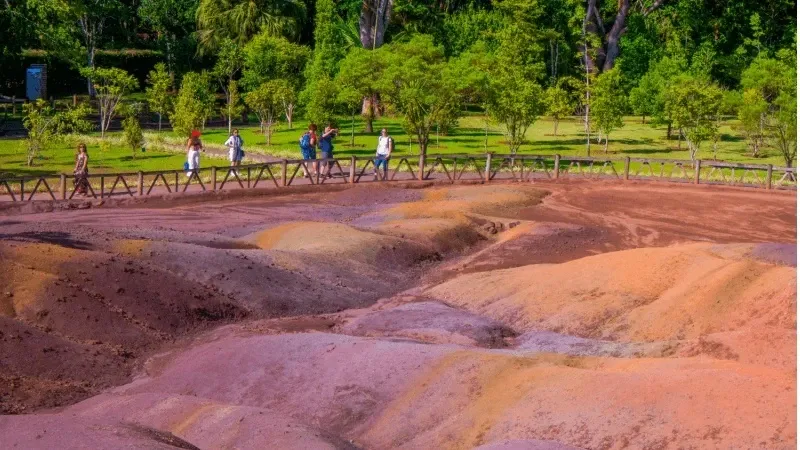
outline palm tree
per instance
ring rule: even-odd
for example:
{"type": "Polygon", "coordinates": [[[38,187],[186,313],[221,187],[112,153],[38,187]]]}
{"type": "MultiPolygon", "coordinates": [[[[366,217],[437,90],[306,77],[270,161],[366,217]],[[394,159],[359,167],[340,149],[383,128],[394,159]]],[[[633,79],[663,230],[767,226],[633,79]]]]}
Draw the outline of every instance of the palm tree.
{"type": "Polygon", "coordinates": [[[216,49],[223,40],[230,39],[240,45],[244,45],[255,35],[263,30],[289,38],[295,37],[299,34],[301,22],[306,19],[306,6],[302,0],[200,0],[196,15],[198,27],[199,49],[200,53],[210,52],[216,49]]]}

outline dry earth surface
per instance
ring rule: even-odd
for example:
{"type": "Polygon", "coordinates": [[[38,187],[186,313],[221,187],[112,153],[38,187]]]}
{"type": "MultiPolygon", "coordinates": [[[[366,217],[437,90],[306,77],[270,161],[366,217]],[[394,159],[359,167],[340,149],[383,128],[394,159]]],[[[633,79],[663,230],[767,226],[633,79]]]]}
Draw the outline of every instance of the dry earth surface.
{"type": "Polygon", "coordinates": [[[0,442],[3,448],[91,448],[460,449],[503,450],[586,449],[796,448],[796,195],[749,190],[633,183],[567,182],[562,183],[435,186],[422,189],[395,185],[203,202],[172,202],[7,216],[0,221],[0,442]]]}

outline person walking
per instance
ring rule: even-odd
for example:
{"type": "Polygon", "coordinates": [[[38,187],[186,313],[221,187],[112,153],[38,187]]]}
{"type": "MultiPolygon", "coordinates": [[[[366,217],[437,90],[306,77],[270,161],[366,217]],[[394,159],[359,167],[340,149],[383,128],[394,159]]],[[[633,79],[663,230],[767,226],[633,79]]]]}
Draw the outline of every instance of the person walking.
{"type": "Polygon", "coordinates": [[[203,151],[203,146],[200,137],[201,135],[199,131],[193,130],[189,139],[187,142],[187,165],[186,163],[187,176],[191,176],[193,171],[199,170],[199,166],[200,152],[203,151]]]}
{"type": "Polygon", "coordinates": [[[393,139],[390,137],[387,129],[383,128],[379,137],[375,161],[375,180],[381,179],[386,180],[388,173],[388,161],[394,148],[393,139]],[[381,166],[383,170],[381,174],[381,166]]]}
{"type": "Polygon", "coordinates": [[[84,143],[80,143],[78,146],[74,171],[74,190],[79,194],[85,197],[88,193],[89,184],[88,177],[88,158],[87,148],[84,143]]]}
{"type": "Polygon", "coordinates": [[[315,123],[310,123],[307,131],[300,137],[300,146],[302,155],[304,162],[302,166],[303,170],[303,176],[310,178],[312,170],[308,169],[309,160],[316,160],[316,153],[317,137],[316,133],[317,127],[315,123]]]}
{"type": "MultiPolygon", "coordinates": [[[[229,159],[231,163],[231,167],[236,167],[240,165],[244,155],[243,146],[243,139],[240,137],[238,129],[233,129],[232,135],[228,138],[224,145],[229,149],[229,159]]],[[[236,175],[239,175],[238,171],[235,171],[236,175]]]]}
{"type": "MultiPolygon", "coordinates": [[[[329,123],[320,138],[320,144],[319,144],[321,155],[321,159],[333,159],[333,146],[332,141],[338,134],[339,130],[335,128],[333,123],[329,123]]],[[[321,175],[331,179],[330,171],[333,166],[333,161],[324,162],[324,173],[321,175]]]]}

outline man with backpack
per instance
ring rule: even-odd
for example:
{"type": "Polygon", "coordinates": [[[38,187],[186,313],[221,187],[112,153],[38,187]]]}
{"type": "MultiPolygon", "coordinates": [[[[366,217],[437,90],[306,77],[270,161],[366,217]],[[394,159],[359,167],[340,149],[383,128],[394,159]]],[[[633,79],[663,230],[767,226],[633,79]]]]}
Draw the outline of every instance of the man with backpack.
{"type": "Polygon", "coordinates": [[[307,161],[303,163],[303,177],[311,177],[311,171],[308,167],[308,160],[316,160],[316,152],[317,138],[316,133],[317,127],[315,123],[310,123],[308,129],[301,137],[299,141],[300,143],[300,147],[303,159],[307,161]]]}
{"type": "Polygon", "coordinates": [[[388,161],[394,148],[393,139],[389,136],[387,128],[383,128],[381,131],[381,136],[379,136],[374,165],[375,165],[375,180],[381,179],[386,180],[388,173],[388,161]],[[382,176],[378,177],[380,172],[383,167],[382,176]]]}

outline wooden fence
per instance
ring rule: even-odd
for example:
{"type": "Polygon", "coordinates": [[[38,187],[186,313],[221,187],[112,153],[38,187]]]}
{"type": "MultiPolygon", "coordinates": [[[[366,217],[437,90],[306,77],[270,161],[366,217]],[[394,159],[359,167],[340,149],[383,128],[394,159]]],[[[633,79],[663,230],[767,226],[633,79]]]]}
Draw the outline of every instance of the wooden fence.
{"type": "MultiPolygon", "coordinates": [[[[625,180],[646,180],[750,187],[768,189],[797,189],[797,168],[767,165],[643,158],[599,158],[555,155],[519,155],[486,153],[482,154],[457,154],[417,156],[398,156],[391,158],[387,172],[376,172],[374,158],[360,157],[308,160],[286,160],[233,167],[210,167],[188,172],[181,170],[94,174],[89,176],[89,196],[100,199],[124,196],[143,196],[157,194],[266,187],[279,189],[285,186],[420,180],[470,180],[484,182],[503,180],[522,182],[565,178],[625,180]],[[321,174],[327,166],[329,177],[321,174]]],[[[71,175],[62,174],[58,176],[26,177],[0,179],[0,201],[69,200],[75,196],[71,175]]]]}

